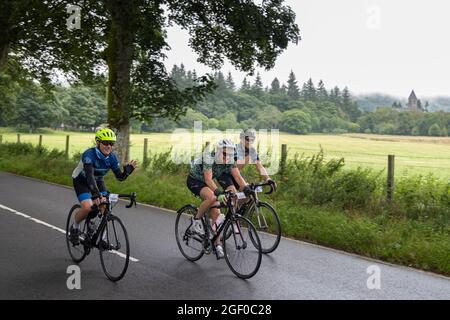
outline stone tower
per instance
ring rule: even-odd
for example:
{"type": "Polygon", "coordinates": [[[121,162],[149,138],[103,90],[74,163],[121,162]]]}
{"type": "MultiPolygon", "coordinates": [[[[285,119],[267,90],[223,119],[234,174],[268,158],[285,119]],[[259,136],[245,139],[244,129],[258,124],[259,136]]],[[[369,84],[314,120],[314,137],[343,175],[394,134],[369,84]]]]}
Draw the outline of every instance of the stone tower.
{"type": "Polygon", "coordinates": [[[407,106],[408,110],[412,110],[417,111],[419,110],[418,105],[418,100],[414,91],[413,89],[408,99],[408,103],[407,106]]]}

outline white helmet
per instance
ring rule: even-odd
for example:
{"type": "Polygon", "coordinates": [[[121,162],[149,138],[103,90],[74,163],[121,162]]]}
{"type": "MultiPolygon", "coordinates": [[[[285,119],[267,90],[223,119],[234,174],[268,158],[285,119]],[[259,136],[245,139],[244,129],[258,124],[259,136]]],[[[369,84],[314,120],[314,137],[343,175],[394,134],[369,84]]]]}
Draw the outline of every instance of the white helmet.
{"type": "Polygon", "coordinates": [[[242,139],[246,137],[249,137],[253,139],[253,140],[256,139],[256,131],[253,129],[248,129],[244,130],[244,131],[240,133],[240,139],[242,139]]]}
{"type": "Polygon", "coordinates": [[[217,142],[216,147],[217,149],[222,148],[230,148],[235,149],[236,147],[234,143],[229,139],[222,139],[217,142]]]}

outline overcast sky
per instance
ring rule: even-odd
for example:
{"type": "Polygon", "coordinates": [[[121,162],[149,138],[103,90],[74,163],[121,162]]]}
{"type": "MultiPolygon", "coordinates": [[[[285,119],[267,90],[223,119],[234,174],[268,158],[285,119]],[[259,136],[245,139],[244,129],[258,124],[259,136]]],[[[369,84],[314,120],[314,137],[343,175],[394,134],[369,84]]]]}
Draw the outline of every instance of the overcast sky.
{"type": "MultiPolygon", "coordinates": [[[[284,84],[292,68],[300,85],[311,76],[316,84],[322,78],[327,88],[337,85],[342,88],[347,85],[354,94],[380,92],[406,98],[413,88],[418,96],[450,95],[450,0],[320,0],[286,0],[285,3],[291,7],[296,14],[296,21],[299,26],[302,39],[297,46],[292,44],[277,60],[275,67],[269,71],[260,70],[264,85],[268,85],[276,75],[284,84]]],[[[196,69],[199,75],[212,71],[197,62],[197,56],[188,46],[188,33],[174,26],[169,30],[168,41],[172,49],[167,55],[166,66],[170,69],[174,63],[178,64],[183,63],[187,69],[196,69]]],[[[245,74],[235,70],[230,63],[226,63],[222,69],[225,73],[231,71],[237,85],[240,85],[245,74]]]]}

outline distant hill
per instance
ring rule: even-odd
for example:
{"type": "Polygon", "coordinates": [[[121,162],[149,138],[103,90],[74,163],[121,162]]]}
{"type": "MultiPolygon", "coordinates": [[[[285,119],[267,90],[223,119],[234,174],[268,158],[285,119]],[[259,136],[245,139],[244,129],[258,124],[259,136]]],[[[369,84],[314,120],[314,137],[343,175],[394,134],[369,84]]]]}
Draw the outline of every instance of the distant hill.
{"type": "Polygon", "coordinates": [[[355,95],[354,99],[357,103],[360,109],[366,111],[372,111],[380,107],[392,106],[395,101],[401,101],[403,102],[401,98],[396,97],[384,94],[374,93],[375,94],[355,95]]]}
{"type": "Polygon", "coordinates": [[[450,97],[446,97],[440,96],[442,97],[432,97],[424,98],[423,101],[429,101],[430,104],[429,111],[437,111],[441,110],[445,111],[450,112],[450,97]]]}
{"type": "MultiPolygon", "coordinates": [[[[384,107],[391,106],[395,102],[401,102],[402,106],[405,107],[407,103],[407,98],[402,98],[380,93],[375,93],[373,94],[355,95],[354,100],[358,103],[359,109],[367,111],[372,111],[380,107],[384,107]]],[[[441,110],[445,111],[450,112],[450,97],[440,96],[436,97],[418,97],[424,105],[427,100],[429,103],[429,111],[437,111],[441,110]]]]}

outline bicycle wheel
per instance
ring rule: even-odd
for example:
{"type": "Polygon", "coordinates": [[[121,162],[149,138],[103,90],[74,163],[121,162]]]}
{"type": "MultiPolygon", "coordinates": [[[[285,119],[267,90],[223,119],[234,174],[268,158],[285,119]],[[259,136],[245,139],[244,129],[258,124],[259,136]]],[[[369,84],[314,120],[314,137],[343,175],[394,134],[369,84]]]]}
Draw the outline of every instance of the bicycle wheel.
{"type": "MultiPolygon", "coordinates": [[[[70,228],[74,221],[74,219],[75,211],[82,207],[78,204],[76,204],[70,209],[67,220],[66,225],[66,242],[69,253],[72,259],[75,263],[79,263],[86,257],[87,253],[83,244],[81,243],[74,245],[70,240],[70,228]]],[[[82,233],[80,234],[85,234],[86,227],[86,223],[84,220],[83,224],[82,233]]]]}
{"type": "Polygon", "coordinates": [[[270,204],[263,202],[259,202],[258,205],[253,205],[246,214],[246,216],[253,224],[257,230],[260,240],[262,247],[262,252],[267,254],[273,252],[278,246],[280,242],[281,238],[281,224],[278,216],[274,208],[270,204]]]}
{"type": "Polygon", "coordinates": [[[123,278],[128,268],[130,252],[129,241],[126,229],[119,218],[111,215],[107,217],[107,222],[100,234],[99,244],[100,258],[102,267],[105,274],[111,281],[117,281],[123,278]],[[100,245],[103,241],[104,246],[100,245]]]}
{"type": "Polygon", "coordinates": [[[200,259],[204,254],[203,245],[203,239],[200,235],[192,233],[190,230],[192,223],[192,218],[198,213],[195,207],[188,205],[179,210],[178,213],[175,224],[175,233],[177,244],[181,252],[185,258],[191,261],[196,261],[200,259]]]}
{"type": "Polygon", "coordinates": [[[256,274],[260,267],[262,257],[261,244],[256,229],[249,220],[241,216],[237,216],[227,222],[227,224],[224,229],[225,234],[230,228],[232,234],[228,240],[225,236],[222,238],[225,259],[232,272],[240,278],[245,279],[251,278],[256,274]]]}

